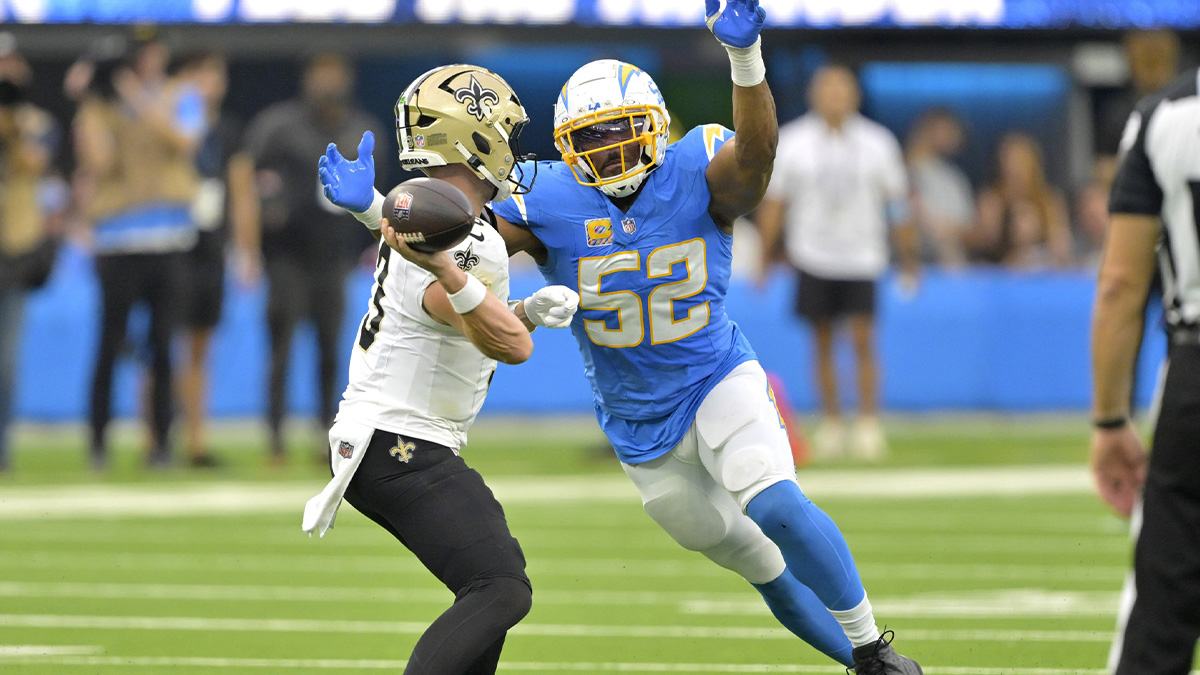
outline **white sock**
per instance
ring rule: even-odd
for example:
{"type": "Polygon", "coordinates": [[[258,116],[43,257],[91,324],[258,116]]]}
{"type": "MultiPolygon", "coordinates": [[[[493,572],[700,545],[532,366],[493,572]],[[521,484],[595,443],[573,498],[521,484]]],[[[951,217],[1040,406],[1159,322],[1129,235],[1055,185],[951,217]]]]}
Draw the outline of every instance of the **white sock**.
{"type": "Polygon", "coordinates": [[[871,605],[868,598],[864,596],[863,602],[851,609],[841,611],[829,610],[841,626],[852,646],[856,648],[865,645],[872,644],[880,638],[880,633],[876,625],[871,605]]]}

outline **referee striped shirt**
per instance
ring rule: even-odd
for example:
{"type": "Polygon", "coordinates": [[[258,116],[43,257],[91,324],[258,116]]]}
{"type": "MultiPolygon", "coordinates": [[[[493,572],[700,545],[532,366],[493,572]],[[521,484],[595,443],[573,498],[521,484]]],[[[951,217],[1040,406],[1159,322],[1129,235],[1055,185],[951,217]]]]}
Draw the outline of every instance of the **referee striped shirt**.
{"type": "Polygon", "coordinates": [[[1121,142],[1122,160],[1112,188],[1109,207],[1110,213],[1161,216],[1163,228],[1159,257],[1167,322],[1173,328],[1200,327],[1200,156],[1200,69],[1191,69],[1162,90],[1142,100],[1130,117],[1121,142]]]}

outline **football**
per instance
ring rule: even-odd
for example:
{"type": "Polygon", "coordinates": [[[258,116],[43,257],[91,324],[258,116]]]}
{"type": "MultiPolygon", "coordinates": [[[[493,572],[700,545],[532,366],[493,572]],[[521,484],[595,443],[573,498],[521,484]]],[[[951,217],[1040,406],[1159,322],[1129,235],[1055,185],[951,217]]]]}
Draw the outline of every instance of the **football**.
{"type": "Polygon", "coordinates": [[[404,240],[413,249],[426,253],[432,253],[453,247],[467,237],[473,227],[476,216],[469,200],[463,192],[453,185],[443,180],[427,177],[418,177],[406,181],[393,188],[386,197],[383,210],[388,223],[404,240]]]}

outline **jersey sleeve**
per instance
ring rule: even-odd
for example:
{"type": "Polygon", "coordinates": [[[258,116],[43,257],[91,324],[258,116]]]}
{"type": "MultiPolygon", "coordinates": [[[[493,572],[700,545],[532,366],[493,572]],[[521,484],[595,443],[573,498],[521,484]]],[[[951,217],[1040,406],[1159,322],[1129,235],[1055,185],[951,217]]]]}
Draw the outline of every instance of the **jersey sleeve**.
{"type": "Polygon", "coordinates": [[[506,302],[508,298],[508,286],[509,280],[507,251],[498,233],[491,231],[488,236],[488,240],[481,245],[477,243],[468,247],[467,257],[473,255],[478,258],[478,262],[467,272],[474,276],[486,286],[493,295],[506,302]]]}
{"type": "Polygon", "coordinates": [[[1109,206],[1110,213],[1120,213],[1146,215],[1159,215],[1162,209],[1163,192],[1156,179],[1146,148],[1147,127],[1153,114],[1153,106],[1140,107],[1130,115],[1121,143],[1121,160],[1111,191],[1109,206]]]}
{"type": "Polygon", "coordinates": [[[692,129],[679,142],[684,144],[693,153],[702,159],[702,165],[706,168],[723,145],[734,138],[734,132],[719,124],[706,124],[692,129]]]}

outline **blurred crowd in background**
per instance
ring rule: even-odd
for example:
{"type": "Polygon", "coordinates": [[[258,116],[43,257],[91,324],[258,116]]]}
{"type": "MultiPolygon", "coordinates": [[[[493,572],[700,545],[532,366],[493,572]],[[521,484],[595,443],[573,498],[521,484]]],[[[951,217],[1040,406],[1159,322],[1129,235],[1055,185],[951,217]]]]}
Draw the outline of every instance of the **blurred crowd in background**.
{"type": "MultiPolygon", "coordinates": [[[[255,100],[253,114],[243,120],[226,102],[230,66],[217,51],[173,50],[170,35],[151,27],[117,31],[81,49],[59,86],[46,86],[62,69],[41,73],[26,60],[12,35],[0,34],[0,426],[0,471],[7,467],[15,367],[25,301],[52,273],[56,250],[65,242],[91,252],[101,292],[101,326],[89,404],[91,461],[98,470],[106,466],[114,362],[130,354],[145,364],[143,403],[149,463],[169,464],[172,421],[182,420],[187,461],[198,467],[214,464],[205,434],[208,343],[220,317],[225,288],[249,288],[265,281],[271,353],[265,398],[273,461],[283,462],[286,381],[293,333],[301,322],[312,321],[319,343],[319,424],[327,428],[335,412],[340,363],[337,328],[344,322],[344,281],[373,241],[362,227],[321,196],[315,163],[329,141],[351,153],[365,129],[375,131],[381,191],[403,177],[393,170],[392,125],[383,109],[367,111],[356,99],[356,65],[335,53],[309,54],[290,96],[274,96],[290,86],[275,79],[255,100]],[[129,311],[139,304],[149,308],[148,337],[128,338],[129,311]]],[[[1138,31],[1123,38],[1129,81],[1097,98],[1093,112],[1093,165],[1090,180],[1073,186],[1051,180],[1042,143],[1027,129],[1011,129],[987,150],[989,168],[973,181],[960,162],[964,147],[972,145],[973,118],[949,105],[928,106],[895,139],[906,175],[901,201],[913,265],[952,268],[983,264],[1018,270],[1097,267],[1107,225],[1106,203],[1125,121],[1139,98],[1165,85],[1181,68],[1180,42],[1170,31],[1138,31]]],[[[786,259],[784,242],[770,235],[765,251],[742,248],[743,270],[763,271],[773,261],[786,259]]],[[[855,115],[864,99],[854,71],[842,69],[840,116],[855,115]]],[[[814,115],[824,115],[817,67],[793,88],[807,92],[814,115]]],[[[677,118],[700,124],[683,105],[677,118]]],[[[378,94],[393,99],[398,90],[378,94]]]]}

